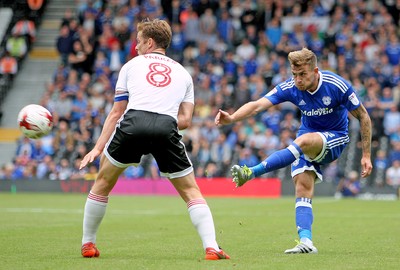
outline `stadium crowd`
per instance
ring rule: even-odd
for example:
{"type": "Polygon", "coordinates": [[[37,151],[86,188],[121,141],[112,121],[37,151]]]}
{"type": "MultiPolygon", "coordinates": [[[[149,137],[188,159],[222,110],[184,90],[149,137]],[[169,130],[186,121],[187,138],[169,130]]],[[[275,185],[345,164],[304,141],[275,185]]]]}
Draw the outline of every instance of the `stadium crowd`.
{"type": "MultiPolygon", "coordinates": [[[[182,132],[185,143],[198,177],[230,177],[229,169],[234,164],[254,166],[275,150],[289,146],[299,125],[300,112],[290,104],[283,104],[244,122],[219,129],[214,125],[214,118],[219,108],[230,111],[249,101],[264,95],[280,81],[290,78],[287,55],[291,51],[307,47],[315,52],[319,58],[319,68],[334,71],[352,83],[371,116],[373,127],[374,166],[391,172],[387,179],[374,179],[370,185],[400,185],[400,136],[400,31],[399,24],[400,4],[388,6],[385,1],[354,1],[333,0],[329,1],[221,0],[164,1],[160,0],[83,0],[78,2],[75,10],[66,10],[64,18],[60,22],[59,35],[55,43],[60,56],[59,64],[46,88],[40,103],[51,111],[54,117],[55,127],[51,134],[39,140],[20,139],[14,159],[2,167],[0,174],[1,179],[18,179],[22,178],[59,180],[72,179],[94,179],[98,166],[96,162],[87,170],[78,170],[80,160],[93,146],[101,131],[103,122],[113,104],[114,88],[119,70],[124,63],[136,56],[136,23],[147,17],[167,19],[172,24],[173,38],[168,54],[186,67],[192,75],[195,85],[195,111],[192,127],[182,132]],[[389,143],[388,147],[382,149],[379,139],[387,136],[389,143]]],[[[144,156],[139,167],[130,167],[123,173],[126,178],[159,178],[157,165],[151,156],[144,156]]],[[[327,168],[327,173],[337,174],[338,169],[327,168]]],[[[329,175],[328,179],[334,180],[336,176],[329,175]]]]}

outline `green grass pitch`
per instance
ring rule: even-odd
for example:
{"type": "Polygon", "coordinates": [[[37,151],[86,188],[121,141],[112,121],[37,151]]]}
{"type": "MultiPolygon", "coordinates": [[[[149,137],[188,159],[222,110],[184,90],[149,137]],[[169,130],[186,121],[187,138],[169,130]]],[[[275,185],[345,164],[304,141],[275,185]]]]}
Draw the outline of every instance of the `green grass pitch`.
{"type": "Polygon", "coordinates": [[[18,193],[14,194],[0,193],[0,269],[79,269],[96,269],[172,269],[176,270],[207,269],[333,269],[399,269],[400,261],[400,201],[377,201],[343,200],[316,197],[313,201],[314,216],[313,233],[314,242],[319,250],[319,254],[284,255],[283,251],[294,246],[297,235],[294,223],[294,198],[267,199],[253,198],[206,198],[212,210],[215,222],[218,242],[231,256],[232,260],[214,261],[205,261],[200,239],[190,221],[184,202],[177,197],[112,196],[104,219],[98,234],[97,244],[101,252],[100,258],[94,259],[82,258],[80,254],[83,209],[86,198],[85,194],[18,193]]]}

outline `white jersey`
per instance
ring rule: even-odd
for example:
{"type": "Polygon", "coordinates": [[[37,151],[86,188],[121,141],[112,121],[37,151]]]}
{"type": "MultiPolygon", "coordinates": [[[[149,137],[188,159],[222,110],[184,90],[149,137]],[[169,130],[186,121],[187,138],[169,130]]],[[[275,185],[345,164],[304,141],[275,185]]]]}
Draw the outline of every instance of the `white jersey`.
{"type": "Polygon", "coordinates": [[[129,61],[121,68],[117,82],[116,89],[115,101],[128,100],[127,110],[131,109],[147,111],[171,116],[177,120],[179,107],[182,102],[189,102],[194,104],[194,94],[193,79],[186,69],[179,63],[168,57],[157,53],[149,53],[151,54],[141,55],[134,58],[129,61]]]}

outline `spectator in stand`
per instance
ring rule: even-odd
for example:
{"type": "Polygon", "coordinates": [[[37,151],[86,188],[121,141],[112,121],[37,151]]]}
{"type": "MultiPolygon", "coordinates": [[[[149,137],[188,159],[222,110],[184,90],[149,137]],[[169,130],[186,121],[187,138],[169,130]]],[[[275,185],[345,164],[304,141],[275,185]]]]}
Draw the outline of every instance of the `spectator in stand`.
{"type": "Polygon", "coordinates": [[[292,112],[287,112],[284,116],[282,121],[280,123],[280,130],[287,129],[291,132],[294,133],[297,131],[300,125],[300,122],[295,117],[294,113],[292,112]]]}
{"type": "Polygon", "coordinates": [[[185,42],[185,37],[180,24],[176,23],[172,25],[172,39],[170,47],[168,49],[168,54],[174,59],[179,62],[183,62],[183,53],[185,46],[186,40],[185,42]]]}
{"type": "Polygon", "coordinates": [[[41,180],[46,178],[47,177],[49,172],[52,165],[49,164],[54,163],[54,162],[50,155],[46,155],[39,161],[36,169],[36,177],[41,180]]]}
{"type": "Polygon", "coordinates": [[[27,155],[23,155],[15,158],[14,162],[13,173],[13,177],[16,177],[13,179],[23,179],[24,177],[24,173],[25,167],[27,167],[31,160],[27,155]]]}
{"type": "Polygon", "coordinates": [[[382,90],[378,105],[381,110],[386,114],[386,113],[390,112],[392,107],[397,105],[394,99],[392,87],[387,86],[382,89],[382,90]]]}
{"type": "Polygon", "coordinates": [[[69,124],[67,120],[63,119],[59,121],[58,128],[55,132],[55,134],[53,142],[53,147],[56,154],[61,151],[65,151],[67,147],[67,145],[75,145],[75,140],[73,134],[73,133],[69,128],[69,124]]]}
{"type": "Polygon", "coordinates": [[[395,160],[391,163],[393,164],[387,169],[386,174],[386,183],[387,185],[392,187],[397,191],[400,187],[400,160],[395,160]]]}
{"type": "Polygon", "coordinates": [[[70,179],[70,178],[72,174],[72,168],[70,167],[70,163],[68,159],[64,158],[60,160],[60,163],[58,167],[57,168],[58,178],[57,180],[65,181],[66,180],[70,179]]]}
{"type": "Polygon", "coordinates": [[[17,145],[16,153],[16,157],[25,156],[26,156],[30,159],[33,157],[35,149],[35,146],[33,140],[23,136],[18,140],[17,145]]]}
{"type": "Polygon", "coordinates": [[[60,30],[63,26],[68,26],[68,28],[70,23],[73,19],[77,19],[75,17],[74,11],[70,8],[66,8],[64,12],[64,14],[61,20],[60,26],[60,30]]]}
{"type": "Polygon", "coordinates": [[[256,47],[252,44],[251,44],[249,39],[245,37],[242,41],[239,46],[236,47],[236,54],[239,58],[241,62],[248,60],[252,58],[256,57],[256,47]]]}
{"type": "Polygon", "coordinates": [[[15,57],[10,56],[8,52],[4,52],[6,53],[0,58],[0,73],[1,77],[9,78],[12,81],[17,73],[18,71],[18,63],[15,57]]]}
{"type": "Polygon", "coordinates": [[[31,158],[36,161],[38,161],[43,160],[47,153],[43,145],[43,141],[40,139],[38,139],[34,141],[34,147],[33,151],[31,155],[31,158]]]}
{"type": "Polygon", "coordinates": [[[23,18],[17,21],[13,27],[11,31],[13,35],[17,35],[26,37],[26,40],[28,44],[28,48],[30,48],[32,43],[35,41],[36,37],[36,26],[34,22],[34,21],[28,19],[28,17],[23,17],[23,18]]]}
{"type": "Polygon", "coordinates": [[[129,10],[129,6],[122,6],[119,11],[118,16],[114,18],[112,26],[113,26],[114,30],[115,37],[117,38],[120,44],[120,47],[122,48],[124,47],[126,42],[130,39],[131,35],[131,30],[130,26],[131,22],[128,15],[129,10]]]}
{"type": "Polygon", "coordinates": [[[394,33],[392,33],[389,38],[389,41],[385,48],[385,52],[387,55],[389,59],[390,64],[393,66],[395,66],[399,64],[400,62],[400,44],[398,36],[398,34],[394,33]]]}
{"type": "Polygon", "coordinates": [[[71,118],[72,107],[73,105],[71,100],[65,92],[62,91],[58,93],[58,99],[49,101],[48,107],[53,108],[52,112],[56,117],[70,120],[71,118]]]}
{"type": "Polygon", "coordinates": [[[280,145],[279,136],[278,136],[274,134],[272,129],[268,128],[266,128],[264,132],[265,142],[264,148],[260,149],[261,151],[265,152],[265,155],[268,156],[280,149],[280,145]]]}
{"type": "Polygon", "coordinates": [[[229,83],[233,83],[236,82],[237,78],[238,63],[236,61],[234,52],[230,50],[229,49],[226,53],[225,57],[224,66],[223,64],[224,77],[227,78],[227,82],[229,83]]]}
{"type": "Polygon", "coordinates": [[[265,33],[264,33],[267,38],[268,42],[268,46],[269,46],[274,49],[275,49],[277,45],[281,42],[281,39],[283,35],[283,31],[280,24],[280,19],[276,17],[275,17],[269,21],[268,22],[268,26],[265,31],[265,33]]]}
{"type": "Polygon", "coordinates": [[[198,15],[192,8],[190,5],[187,10],[188,15],[185,23],[184,32],[185,37],[186,41],[186,46],[195,46],[199,43],[198,42],[200,39],[199,35],[200,31],[200,23],[198,15]]]}
{"type": "Polygon", "coordinates": [[[72,51],[69,53],[68,58],[68,62],[70,65],[71,69],[75,70],[78,72],[79,76],[88,71],[88,65],[87,67],[88,59],[88,55],[84,50],[82,43],[80,40],[75,40],[73,43],[72,51]]]}
{"type": "MultiPolygon", "coordinates": [[[[376,174],[377,176],[380,175],[384,176],[384,172],[387,170],[388,166],[388,160],[386,151],[380,149],[380,150],[377,151],[376,157],[374,161],[374,166],[376,170],[376,174]]],[[[375,179],[375,183],[379,186],[382,186],[384,183],[385,182],[383,178],[376,177],[375,179]]]]}
{"type": "Polygon", "coordinates": [[[390,111],[384,114],[383,121],[383,125],[385,134],[390,137],[394,135],[394,133],[398,132],[400,123],[400,112],[397,105],[396,104],[392,104],[390,108],[390,111]]]}
{"type": "Polygon", "coordinates": [[[125,52],[126,57],[126,61],[128,61],[137,56],[138,55],[136,49],[135,49],[137,44],[136,37],[136,31],[132,31],[131,34],[130,39],[126,41],[124,48],[123,48],[125,52]]]}
{"type": "MultiPolygon", "coordinates": [[[[361,192],[361,187],[362,189],[361,183],[358,172],[356,171],[353,171],[349,172],[348,176],[341,179],[337,187],[337,194],[339,193],[341,196],[346,197],[357,197],[361,192]]],[[[335,196],[340,197],[340,196],[335,195],[335,196]]]]}
{"type": "Polygon", "coordinates": [[[76,92],[75,97],[72,102],[71,117],[71,123],[74,123],[76,126],[82,117],[83,118],[85,114],[86,110],[88,106],[88,100],[84,91],[80,90],[76,92]]]}
{"type": "Polygon", "coordinates": [[[240,76],[236,84],[233,95],[234,95],[234,107],[238,107],[239,105],[247,102],[251,100],[251,93],[249,87],[249,81],[248,77],[244,76],[240,76]]]}
{"type": "Polygon", "coordinates": [[[60,56],[61,63],[65,66],[69,66],[68,57],[69,55],[72,51],[73,38],[71,34],[69,26],[65,24],[66,25],[62,25],[59,31],[59,34],[56,40],[56,47],[58,52],[60,56]]]}
{"type": "Polygon", "coordinates": [[[182,25],[181,16],[182,11],[186,8],[184,6],[185,4],[178,0],[173,0],[171,1],[160,1],[162,2],[161,4],[163,11],[171,25],[176,24],[182,25]]]}
{"type": "Polygon", "coordinates": [[[314,25],[316,24],[312,24],[307,27],[308,36],[306,39],[307,45],[310,49],[316,53],[317,57],[321,57],[323,53],[323,49],[325,48],[325,43],[322,37],[319,32],[318,26],[314,25]]]}
{"type": "Polygon", "coordinates": [[[21,174],[16,170],[15,165],[11,162],[7,162],[9,163],[4,164],[2,169],[2,173],[0,175],[1,178],[0,179],[5,180],[14,180],[19,179],[21,174]]]}
{"type": "Polygon", "coordinates": [[[75,70],[71,70],[68,74],[68,76],[63,89],[61,90],[66,93],[68,98],[72,98],[71,99],[75,97],[79,89],[79,75],[77,71],[75,70]]]}
{"type": "Polygon", "coordinates": [[[275,135],[279,135],[280,133],[281,128],[280,125],[283,117],[281,112],[278,108],[274,107],[270,107],[266,112],[262,113],[261,117],[261,121],[264,123],[265,127],[270,128],[273,132],[275,135]]]}
{"type": "Polygon", "coordinates": [[[237,164],[243,165],[248,164],[253,164],[249,166],[252,166],[258,164],[260,160],[257,157],[250,148],[244,147],[246,148],[242,148],[239,153],[239,158],[237,162],[237,164]]]}
{"type": "Polygon", "coordinates": [[[391,141],[390,144],[391,147],[388,154],[388,160],[389,164],[391,164],[395,161],[393,160],[400,160],[400,141],[391,141]]]}
{"type": "Polygon", "coordinates": [[[98,174],[98,170],[97,166],[93,165],[95,164],[90,164],[87,171],[84,175],[84,180],[89,181],[95,181],[95,178],[96,180],[98,174]]]}
{"type": "Polygon", "coordinates": [[[331,183],[336,187],[338,186],[339,182],[343,177],[343,170],[341,169],[337,160],[336,160],[325,166],[323,172],[323,176],[325,180],[327,183],[331,183]]]}
{"type": "Polygon", "coordinates": [[[143,166],[140,165],[136,167],[135,166],[131,166],[126,169],[122,174],[125,177],[129,179],[134,179],[141,178],[145,176],[145,171],[143,167],[143,166]]]}
{"type": "MultiPolygon", "coordinates": [[[[70,180],[81,180],[85,179],[85,175],[88,173],[88,169],[86,168],[85,168],[81,170],[79,169],[80,163],[82,159],[80,158],[73,160],[73,167],[71,171],[70,180]]],[[[94,164],[93,166],[95,167],[94,164]]]]}
{"type": "Polygon", "coordinates": [[[28,5],[29,9],[33,11],[37,11],[41,9],[43,5],[44,1],[45,0],[27,0],[28,5]]]}
{"type": "Polygon", "coordinates": [[[205,167],[211,160],[211,154],[210,145],[209,141],[205,138],[201,136],[199,141],[193,141],[193,149],[192,151],[193,161],[197,168],[200,167],[205,167]]]}
{"type": "Polygon", "coordinates": [[[111,43],[110,49],[107,54],[107,59],[109,63],[109,67],[111,74],[118,73],[124,63],[126,58],[125,51],[122,49],[119,41],[115,41],[111,43]]]}
{"type": "Polygon", "coordinates": [[[226,44],[230,47],[234,44],[232,44],[234,32],[233,24],[229,13],[227,9],[222,9],[221,14],[217,19],[217,30],[218,34],[226,44]]]}
{"type": "Polygon", "coordinates": [[[201,35],[199,37],[202,41],[207,43],[207,47],[211,49],[212,48],[213,48],[217,40],[217,19],[214,14],[213,10],[210,8],[206,8],[208,9],[205,9],[204,13],[200,15],[199,20],[199,28],[200,32],[197,34],[201,35]]]}
{"type": "Polygon", "coordinates": [[[222,172],[226,172],[231,164],[232,158],[232,149],[228,143],[226,139],[226,135],[224,133],[220,133],[219,137],[211,143],[210,148],[210,152],[211,162],[213,162],[216,166],[218,171],[222,172]]]}
{"type": "Polygon", "coordinates": [[[6,50],[9,52],[10,56],[15,57],[19,63],[22,59],[24,59],[28,51],[28,46],[25,38],[22,36],[16,33],[15,32],[12,36],[7,39],[6,44],[6,50]]]}

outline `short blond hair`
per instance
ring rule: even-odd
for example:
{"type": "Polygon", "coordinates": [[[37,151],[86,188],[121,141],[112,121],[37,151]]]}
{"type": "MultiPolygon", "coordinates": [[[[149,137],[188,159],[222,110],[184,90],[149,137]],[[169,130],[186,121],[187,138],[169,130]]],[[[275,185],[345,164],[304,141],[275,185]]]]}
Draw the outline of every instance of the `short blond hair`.
{"type": "Polygon", "coordinates": [[[148,19],[146,19],[137,24],[137,32],[142,31],[142,37],[146,40],[150,38],[152,38],[155,42],[156,43],[158,48],[160,48],[167,49],[169,46],[171,42],[172,38],[172,31],[170,25],[164,20],[156,19],[152,20],[148,19]]]}
{"type": "Polygon", "coordinates": [[[290,52],[288,55],[288,59],[291,65],[296,67],[301,66],[308,65],[312,69],[316,67],[317,65],[317,58],[314,52],[306,48],[296,51],[290,52]]]}

